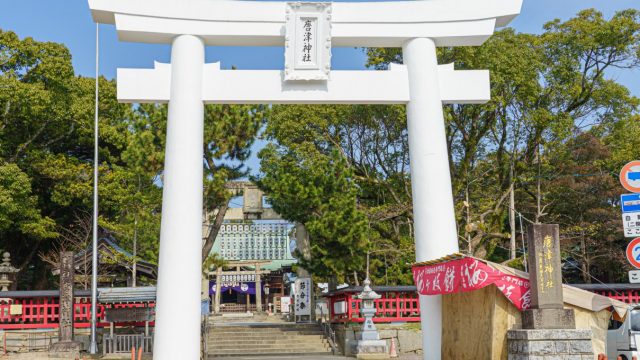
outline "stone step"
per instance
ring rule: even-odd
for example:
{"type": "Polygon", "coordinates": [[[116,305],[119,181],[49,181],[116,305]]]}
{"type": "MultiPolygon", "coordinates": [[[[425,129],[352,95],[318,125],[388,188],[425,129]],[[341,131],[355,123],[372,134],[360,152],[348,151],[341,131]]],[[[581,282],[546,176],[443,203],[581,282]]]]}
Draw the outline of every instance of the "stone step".
{"type": "Polygon", "coordinates": [[[239,342],[237,341],[246,342],[285,342],[289,343],[300,342],[320,342],[324,340],[324,336],[316,335],[313,336],[309,335],[304,336],[289,336],[283,337],[261,336],[224,337],[220,337],[210,336],[206,338],[208,342],[239,342]]]}
{"type": "Polygon", "coordinates": [[[308,343],[316,343],[321,342],[325,340],[322,336],[305,336],[303,337],[288,337],[284,338],[280,337],[275,338],[273,337],[244,337],[235,339],[226,337],[208,337],[206,342],[219,343],[285,343],[303,342],[308,343]]]}
{"type": "MultiPolygon", "coordinates": [[[[236,348],[240,346],[244,348],[245,347],[267,347],[265,346],[274,347],[272,346],[288,347],[292,346],[291,343],[287,343],[286,341],[272,342],[274,341],[265,341],[243,342],[233,342],[229,341],[221,342],[217,342],[207,341],[207,346],[212,347],[221,348],[234,347],[236,348]]],[[[319,346],[325,347],[330,345],[325,341],[317,341],[313,342],[302,342],[297,345],[304,346],[319,346]]]]}
{"type": "Polygon", "coordinates": [[[321,331],[319,327],[293,328],[270,328],[248,327],[244,327],[234,326],[232,327],[222,326],[209,327],[209,332],[255,332],[278,333],[286,333],[302,331],[314,331],[316,332],[321,331]]]}
{"type": "Polygon", "coordinates": [[[282,330],[287,331],[305,329],[316,329],[320,326],[316,324],[296,324],[284,323],[280,324],[272,323],[265,324],[253,323],[226,323],[216,324],[218,323],[210,325],[210,327],[215,329],[220,328],[228,328],[247,329],[245,328],[253,329],[276,330],[282,330]]]}
{"type": "Polygon", "coordinates": [[[310,352],[298,353],[292,352],[294,353],[278,354],[269,354],[271,353],[255,354],[252,353],[248,354],[209,354],[207,357],[208,360],[215,360],[221,358],[233,358],[237,357],[243,359],[249,359],[253,360],[255,358],[264,357],[268,359],[282,359],[286,356],[286,359],[299,359],[308,358],[317,360],[317,357],[330,357],[333,353],[323,352],[310,352]]]}
{"type": "Polygon", "coordinates": [[[293,332],[224,332],[218,331],[220,332],[208,332],[209,336],[220,337],[234,337],[257,336],[266,336],[275,338],[278,337],[306,336],[321,336],[324,334],[320,331],[315,331],[293,332]]]}
{"type": "Polygon", "coordinates": [[[234,332],[224,333],[220,332],[218,333],[209,333],[208,336],[210,337],[225,338],[235,338],[256,337],[279,338],[289,338],[302,336],[303,337],[322,337],[324,333],[320,332],[291,333],[253,333],[249,332],[245,333],[238,332],[234,332]]]}
{"type": "Polygon", "coordinates": [[[235,356],[258,355],[285,355],[301,354],[299,355],[308,354],[331,354],[331,351],[319,349],[311,348],[282,348],[278,349],[257,349],[253,350],[237,349],[209,349],[209,356],[235,356]]]}
{"type": "Polygon", "coordinates": [[[291,356],[313,354],[328,355],[332,354],[331,347],[324,338],[323,333],[317,324],[269,323],[216,323],[209,326],[206,344],[209,357],[240,356],[268,356],[287,355],[291,356]]]}
{"type": "Polygon", "coordinates": [[[252,345],[244,344],[223,344],[225,345],[207,343],[207,347],[211,350],[234,349],[248,350],[257,349],[325,349],[330,348],[328,344],[321,343],[309,344],[250,344],[252,345]]]}

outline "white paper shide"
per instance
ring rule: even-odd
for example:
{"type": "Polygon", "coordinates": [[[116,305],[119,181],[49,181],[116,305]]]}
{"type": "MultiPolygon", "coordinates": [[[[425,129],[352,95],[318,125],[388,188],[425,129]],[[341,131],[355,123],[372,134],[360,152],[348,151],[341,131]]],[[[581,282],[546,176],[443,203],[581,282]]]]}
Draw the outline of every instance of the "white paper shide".
{"type": "Polygon", "coordinates": [[[297,2],[295,3],[287,3],[285,47],[285,80],[321,81],[329,79],[331,56],[331,3],[303,3],[297,2]]]}

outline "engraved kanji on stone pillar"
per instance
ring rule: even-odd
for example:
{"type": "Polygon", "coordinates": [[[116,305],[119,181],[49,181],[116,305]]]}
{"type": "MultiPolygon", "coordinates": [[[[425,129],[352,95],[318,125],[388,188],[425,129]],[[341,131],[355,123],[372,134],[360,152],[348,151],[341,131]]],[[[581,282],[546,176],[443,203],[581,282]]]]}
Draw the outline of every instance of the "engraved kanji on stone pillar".
{"type": "Polygon", "coordinates": [[[59,341],[71,341],[73,338],[73,321],[73,310],[74,292],[73,288],[75,272],[74,274],[73,252],[62,252],[60,258],[60,275],[59,320],[59,341]]]}
{"type": "Polygon", "coordinates": [[[530,274],[529,274],[531,289],[531,309],[523,311],[523,328],[528,329],[575,329],[575,318],[573,309],[563,309],[563,295],[561,265],[559,237],[559,226],[552,224],[533,224],[528,229],[528,259],[530,274]]]}
{"type": "Polygon", "coordinates": [[[561,262],[560,258],[559,239],[559,225],[537,224],[528,228],[529,252],[528,260],[530,265],[530,277],[532,296],[531,307],[539,309],[550,308],[563,309],[561,262]]]}
{"type": "Polygon", "coordinates": [[[60,252],[60,279],[59,314],[59,341],[51,345],[49,352],[51,357],[69,358],[70,357],[74,358],[78,356],[81,349],[81,343],[73,341],[74,331],[73,319],[74,311],[74,279],[75,275],[74,262],[74,256],[73,252],[60,252]]]}

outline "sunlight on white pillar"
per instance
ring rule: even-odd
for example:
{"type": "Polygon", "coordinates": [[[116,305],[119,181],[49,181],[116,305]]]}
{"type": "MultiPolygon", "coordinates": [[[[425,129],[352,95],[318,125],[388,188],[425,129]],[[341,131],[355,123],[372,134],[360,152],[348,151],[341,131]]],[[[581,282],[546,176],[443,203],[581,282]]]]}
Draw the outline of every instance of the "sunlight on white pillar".
{"type": "MultiPolygon", "coordinates": [[[[407,106],[407,114],[413,205],[416,258],[417,262],[435,259],[459,251],[450,175],[444,118],[439,83],[435,41],[425,38],[417,38],[407,41],[403,46],[403,59],[409,73],[410,100],[407,106]]],[[[424,360],[441,360],[442,303],[441,296],[420,296],[424,356],[424,360]]]]}
{"type": "Polygon", "coordinates": [[[203,187],[203,127],[204,107],[202,99],[202,89],[204,58],[204,44],[200,38],[190,35],[180,35],[173,40],[171,60],[172,64],[171,89],[168,115],[163,188],[163,200],[157,290],[156,323],[154,342],[154,360],[196,360],[200,358],[200,303],[203,187]]]}

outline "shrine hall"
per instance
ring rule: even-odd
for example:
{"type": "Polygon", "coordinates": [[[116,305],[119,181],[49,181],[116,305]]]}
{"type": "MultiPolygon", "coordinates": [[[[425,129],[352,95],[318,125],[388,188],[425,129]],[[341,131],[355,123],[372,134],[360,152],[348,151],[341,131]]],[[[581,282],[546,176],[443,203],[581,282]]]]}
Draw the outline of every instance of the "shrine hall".
{"type": "MultiPolygon", "coordinates": [[[[289,294],[287,286],[295,277],[290,267],[297,262],[292,253],[296,243],[292,237],[295,225],[285,221],[269,207],[263,193],[251,182],[232,182],[226,186],[235,193],[241,195],[232,199],[210,253],[215,255],[224,262],[222,266],[211,266],[202,282],[208,287],[208,291],[203,291],[203,302],[208,300],[209,306],[203,306],[203,311],[215,314],[227,313],[282,312],[281,299],[289,294]]],[[[205,230],[203,234],[208,234],[214,219],[213,215],[204,221],[205,230]]]]}

